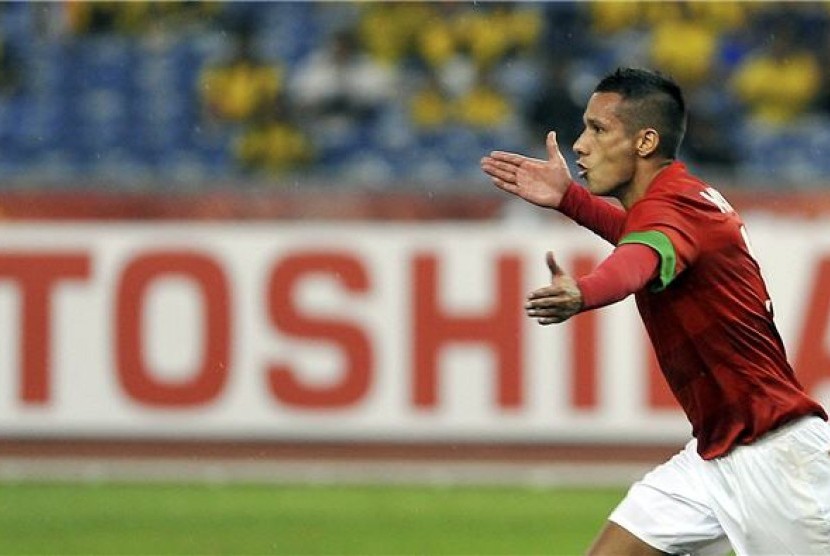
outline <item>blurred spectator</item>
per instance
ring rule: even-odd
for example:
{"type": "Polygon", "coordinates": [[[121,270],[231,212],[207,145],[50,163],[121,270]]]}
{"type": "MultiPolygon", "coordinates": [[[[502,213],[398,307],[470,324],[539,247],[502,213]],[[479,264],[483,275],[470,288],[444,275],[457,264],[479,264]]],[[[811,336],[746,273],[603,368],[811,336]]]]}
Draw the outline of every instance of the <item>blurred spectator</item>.
{"type": "Polygon", "coordinates": [[[457,96],[469,90],[475,79],[476,70],[473,60],[466,47],[461,41],[456,23],[460,8],[455,4],[447,4],[439,7],[441,17],[436,18],[427,25],[420,29],[415,38],[415,51],[417,60],[425,67],[425,71],[436,75],[440,82],[441,87],[450,95],[457,96]]]}
{"type": "Polygon", "coordinates": [[[466,48],[478,68],[489,68],[506,55],[511,46],[512,39],[510,21],[510,13],[507,7],[502,5],[496,5],[492,10],[467,10],[460,12],[454,23],[459,40],[466,48]]]}
{"type": "Polygon", "coordinates": [[[434,71],[428,71],[422,84],[409,99],[409,116],[416,129],[422,132],[437,130],[449,124],[452,118],[452,100],[434,71]]]}
{"type": "Polygon", "coordinates": [[[120,33],[127,34],[139,34],[161,24],[166,24],[179,27],[182,23],[200,21],[219,12],[219,2],[201,2],[175,1],[155,2],[138,0],[126,2],[122,1],[84,1],[66,2],[66,8],[69,29],[78,34],[120,33]]]}
{"type": "Polygon", "coordinates": [[[66,4],[70,29],[79,34],[90,33],[90,34],[127,31],[135,30],[137,20],[143,18],[148,6],[147,2],[136,2],[126,3],[110,1],[100,2],[70,2],[66,4]]]}
{"type": "Polygon", "coordinates": [[[825,4],[825,10],[821,17],[817,18],[822,24],[819,31],[812,34],[809,38],[816,47],[820,65],[822,82],[816,103],[817,110],[826,118],[830,116],[830,4],[825,4]]]}
{"type": "Polygon", "coordinates": [[[595,2],[590,2],[587,6],[590,16],[590,29],[595,36],[603,36],[612,35],[638,25],[642,18],[642,4],[636,1],[626,2],[600,0],[595,2]]]}
{"type": "Polygon", "coordinates": [[[261,61],[253,54],[251,37],[242,31],[235,39],[233,52],[230,59],[208,67],[203,71],[200,79],[202,102],[209,117],[220,121],[242,122],[250,118],[260,106],[274,103],[283,87],[283,72],[281,68],[261,61]]]}
{"type": "Polygon", "coordinates": [[[298,66],[290,87],[294,102],[310,118],[320,119],[321,123],[343,121],[353,122],[366,121],[376,115],[397,93],[397,68],[384,66],[376,62],[362,51],[354,33],[347,31],[337,34],[298,66]]]}
{"type": "Polygon", "coordinates": [[[494,131],[501,127],[513,123],[516,115],[514,109],[506,95],[494,85],[491,73],[484,71],[478,73],[477,78],[472,87],[457,99],[454,106],[454,111],[458,121],[474,129],[494,131]]]}
{"type": "Polygon", "coordinates": [[[523,66],[540,42],[544,26],[541,9],[511,4],[493,4],[488,10],[448,3],[437,5],[436,15],[415,34],[415,55],[431,71],[437,71],[444,86],[454,95],[465,94],[473,85],[477,72],[486,71],[507,67],[523,66]]]}
{"type": "Polygon", "coordinates": [[[823,125],[801,125],[805,115],[830,114],[830,7],[824,3],[655,1],[542,3],[372,2],[313,3],[203,2],[71,2],[52,5],[9,3],[0,8],[0,130],[7,147],[0,155],[0,172],[27,174],[29,162],[43,151],[58,168],[77,163],[79,174],[98,172],[97,158],[110,159],[127,141],[136,165],[163,172],[170,166],[164,152],[213,173],[302,171],[312,179],[338,174],[345,168],[383,168],[371,175],[410,174],[414,165],[401,162],[410,151],[435,176],[467,176],[477,170],[475,151],[497,141],[524,152],[548,129],[558,130],[561,144],[571,145],[581,130],[581,109],[597,77],[619,65],[655,66],[683,83],[695,117],[688,127],[685,156],[702,171],[754,168],[762,174],[791,155],[773,160],[762,127],[772,138],[784,128],[801,155],[794,169],[801,173],[809,163],[825,169],[830,137],[823,125]],[[122,105],[106,123],[90,121],[94,106],[122,105]],[[92,129],[85,141],[78,141],[74,128],[92,129]],[[165,91],[147,100],[140,91],[165,91]],[[48,141],[32,142],[33,130],[48,141]],[[282,145],[280,153],[266,145],[282,145]]]}
{"type": "Polygon", "coordinates": [[[11,96],[20,92],[23,84],[21,69],[22,65],[20,57],[14,44],[5,39],[5,37],[0,36],[0,95],[5,96],[11,96]]]}
{"type": "Polygon", "coordinates": [[[242,169],[250,173],[264,173],[270,175],[280,175],[306,167],[314,159],[314,148],[309,138],[293,120],[285,96],[281,95],[272,103],[264,102],[260,105],[250,123],[237,138],[234,147],[236,159],[242,169]]]}
{"type": "Polygon", "coordinates": [[[793,28],[782,22],[770,36],[769,43],[749,54],[735,69],[731,85],[737,97],[747,108],[751,121],[769,128],[775,128],[792,123],[805,114],[817,97],[821,83],[821,70],[817,56],[797,44],[793,28]]]}
{"type": "Polygon", "coordinates": [[[686,135],[683,145],[683,158],[688,162],[703,166],[714,172],[723,175],[732,175],[735,171],[738,161],[738,153],[733,144],[733,135],[727,132],[721,122],[710,115],[703,114],[699,116],[690,116],[686,135]]]}
{"type": "Polygon", "coordinates": [[[583,57],[589,57],[593,55],[593,45],[591,39],[591,33],[585,31],[591,27],[589,10],[585,6],[572,2],[550,2],[541,4],[543,25],[537,48],[545,52],[555,52],[562,57],[567,57],[573,60],[583,57]]]}
{"type": "Polygon", "coordinates": [[[694,89],[708,78],[712,69],[718,43],[718,36],[713,30],[706,26],[702,20],[694,15],[688,3],[659,3],[655,6],[664,9],[671,8],[672,15],[665,14],[657,19],[651,35],[650,56],[655,68],[671,76],[686,90],[694,89]]]}
{"type": "Polygon", "coordinates": [[[544,13],[535,5],[524,5],[508,4],[510,10],[507,23],[509,29],[511,33],[511,39],[512,51],[524,55],[533,51],[540,42],[545,31],[544,13]]]}
{"type": "Polygon", "coordinates": [[[618,66],[639,66],[648,64],[648,23],[644,16],[645,7],[649,3],[636,1],[629,2],[603,1],[589,2],[586,7],[589,13],[588,26],[592,55],[583,58],[577,52],[576,56],[590,63],[595,62],[602,64],[602,69],[597,68],[595,73],[602,74],[605,70],[618,66]]]}
{"type": "Polygon", "coordinates": [[[758,3],[732,0],[720,0],[716,2],[709,2],[685,1],[688,10],[703,24],[708,28],[718,33],[734,30],[740,27],[745,26],[752,11],[756,9],[758,3]]]}
{"type": "MultiPolygon", "coordinates": [[[[440,69],[444,66],[459,53],[460,45],[450,18],[436,18],[427,25],[418,30],[414,39],[416,53],[429,69],[440,69]]],[[[444,12],[446,16],[452,12],[444,12]]]]}
{"type": "Polygon", "coordinates": [[[386,65],[401,64],[412,52],[417,34],[422,30],[439,24],[441,20],[437,15],[442,6],[424,2],[370,2],[363,5],[364,11],[357,28],[359,38],[365,46],[367,52],[376,62],[386,65]]]}
{"type": "Polygon", "coordinates": [[[570,61],[550,57],[543,62],[545,77],[536,95],[532,100],[527,111],[526,116],[532,136],[538,141],[546,136],[548,131],[553,130],[557,132],[557,138],[564,151],[568,151],[581,133],[584,99],[575,98],[575,92],[571,86],[570,61]]]}

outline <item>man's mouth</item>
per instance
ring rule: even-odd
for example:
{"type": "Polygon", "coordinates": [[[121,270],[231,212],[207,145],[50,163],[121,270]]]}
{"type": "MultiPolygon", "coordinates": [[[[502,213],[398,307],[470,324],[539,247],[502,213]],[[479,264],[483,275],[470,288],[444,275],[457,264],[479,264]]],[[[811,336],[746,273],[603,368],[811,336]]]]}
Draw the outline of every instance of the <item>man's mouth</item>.
{"type": "Polygon", "coordinates": [[[588,170],[583,164],[579,163],[577,163],[577,165],[579,169],[578,174],[579,178],[580,178],[584,179],[587,175],[588,174],[588,170]]]}

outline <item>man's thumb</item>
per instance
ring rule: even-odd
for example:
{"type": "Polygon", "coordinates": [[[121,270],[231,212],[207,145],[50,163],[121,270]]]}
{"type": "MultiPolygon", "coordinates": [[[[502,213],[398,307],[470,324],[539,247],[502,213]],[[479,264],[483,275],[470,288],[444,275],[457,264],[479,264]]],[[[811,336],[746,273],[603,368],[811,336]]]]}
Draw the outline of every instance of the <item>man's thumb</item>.
{"type": "Polygon", "coordinates": [[[551,131],[547,133],[546,144],[547,150],[549,157],[551,160],[559,156],[559,150],[555,131],[551,131]]]}
{"type": "Polygon", "coordinates": [[[564,275],[564,271],[558,265],[555,260],[553,252],[549,251],[546,254],[546,259],[547,265],[553,277],[564,275]]]}

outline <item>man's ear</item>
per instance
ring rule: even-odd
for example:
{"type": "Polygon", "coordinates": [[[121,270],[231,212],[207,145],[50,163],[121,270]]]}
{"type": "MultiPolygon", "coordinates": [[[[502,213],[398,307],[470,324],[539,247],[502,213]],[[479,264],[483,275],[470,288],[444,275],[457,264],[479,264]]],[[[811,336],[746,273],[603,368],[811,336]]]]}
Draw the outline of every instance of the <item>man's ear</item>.
{"type": "Polygon", "coordinates": [[[645,158],[655,153],[659,145],[660,139],[659,133],[654,128],[648,128],[640,131],[637,138],[636,143],[637,154],[641,157],[645,158]]]}

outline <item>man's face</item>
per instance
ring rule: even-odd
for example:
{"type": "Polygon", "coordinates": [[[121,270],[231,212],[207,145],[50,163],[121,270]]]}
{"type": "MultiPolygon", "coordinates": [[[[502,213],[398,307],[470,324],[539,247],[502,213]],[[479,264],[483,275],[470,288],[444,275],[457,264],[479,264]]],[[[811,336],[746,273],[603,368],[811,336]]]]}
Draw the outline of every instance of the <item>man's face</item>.
{"type": "Polygon", "coordinates": [[[623,98],[617,93],[598,92],[593,94],[589,100],[583,117],[585,129],[575,143],[573,148],[578,157],[578,164],[580,168],[579,176],[586,180],[590,192],[597,195],[621,197],[634,177],[637,154],[635,143],[637,134],[629,135],[618,115],[618,108],[623,98]]]}

